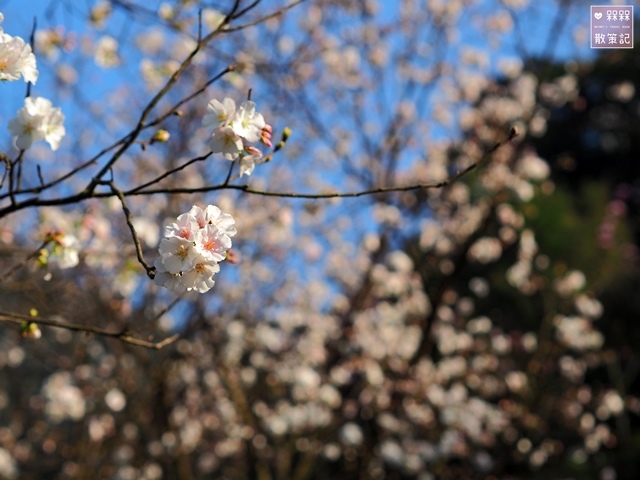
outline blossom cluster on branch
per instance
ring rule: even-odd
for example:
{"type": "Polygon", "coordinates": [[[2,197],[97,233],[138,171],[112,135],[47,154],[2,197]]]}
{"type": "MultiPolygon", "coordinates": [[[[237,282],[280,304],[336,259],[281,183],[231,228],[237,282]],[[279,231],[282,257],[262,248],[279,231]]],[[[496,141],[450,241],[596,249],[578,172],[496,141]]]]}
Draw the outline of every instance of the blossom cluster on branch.
{"type": "Polygon", "coordinates": [[[231,215],[220,210],[217,206],[209,205],[204,209],[194,205],[189,211],[177,217],[177,221],[167,226],[165,230],[165,238],[161,240],[159,248],[160,257],[154,262],[156,273],[154,279],[157,284],[178,293],[194,290],[200,293],[204,293],[211,289],[215,283],[213,276],[220,271],[219,263],[227,258],[228,252],[232,245],[231,238],[236,234],[235,221],[231,215]]]}
{"type": "MultiPolygon", "coordinates": [[[[47,98],[27,96],[24,101],[24,107],[17,112],[17,118],[10,120],[8,128],[11,134],[15,135],[16,147],[21,150],[28,149],[35,142],[43,139],[48,142],[52,150],[57,150],[63,137],[66,133],[63,123],[65,118],[60,108],[54,108],[51,102],[47,98]]],[[[27,83],[35,84],[39,75],[36,63],[36,58],[30,45],[24,42],[21,37],[14,37],[7,34],[0,27],[0,81],[14,81],[23,77],[27,83]]],[[[0,12],[0,23],[5,18],[0,12]]]]}
{"type": "Polygon", "coordinates": [[[265,122],[262,114],[256,112],[255,103],[251,101],[243,102],[237,110],[233,99],[226,97],[223,102],[213,99],[208,103],[207,109],[208,113],[204,117],[202,123],[204,127],[215,126],[208,143],[213,153],[222,153],[225,159],[232,161],[240,158],[240,174],[250,176],[255,167],[263,158],[262,151],[246,143],[260,142],[268,147],[272,146],[271,139],[272,127],[265,122]]]}

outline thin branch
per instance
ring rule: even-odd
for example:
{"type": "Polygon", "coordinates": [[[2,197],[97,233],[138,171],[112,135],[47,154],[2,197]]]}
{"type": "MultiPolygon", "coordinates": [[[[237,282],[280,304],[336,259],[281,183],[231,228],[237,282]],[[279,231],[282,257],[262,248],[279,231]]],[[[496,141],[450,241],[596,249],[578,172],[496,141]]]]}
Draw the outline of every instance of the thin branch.
{"type": "MultiPolygon", "coordinates": [[[[292,3],[283,7],[279,10],[263,17],[255,21],[249,23],[226,29],[226,32],[232,32],[237,31],[251,27],[262,23],[270,19],[283,15],[287,11],[304,2],[306,0],[297,0],[292,3]]],[[[252,6],[248,7],[239,13],[245,13],[250,8],[254,6],[253,4],[252,6]]]]}
{"type": "Polygon", "coordinates": [[[135,230],[131,213],[126,203],[125,197],[122,191],[118,189],[113,181],[105,182],[111,189],[113,193],[117,196],[121,203],[125,216],[126,222],[131,232],[136,250],[136,254],[139,262],[145,269],[148,276],[153,279],[155,275],[155,268],[147,263],[143,256],[142,249],[139,238],[135,230]]]}
{"type": "MultiPolygon", "coordinates": [[[[484,154],[482,158],[444,181],[433,183],[420,183],[402,186],[380,187],[353,192],[307,193],[267,191],[252,188],[248,185],[235,185],[226,183],[198,188],[168,188],[147,190],[141,191],[138,186],[123,193],[124,197],[138,195],[175,194],[189,194],[202,193],[221,190],[236,190],[255,195],[285,198],[314,199],[348,198],[396,192],[442,188],[450,185],[489,160],[492,154],[501,147],[508,143],[518,136],[516,129],[512,128],[507,139],[497,143],[484,154]]],[[[17,204],[12,204],[0,209],[0,218],[10,213],[26,208],[48,206],[56,206],[72,204],[91,198],[109,198],[117,195],[113,192],[91,192],[86,189],[79,193],[65,197],[52,199],[41,199],[34,197],[17,204]]],[[[104,180],[98,184],[105,184],[104,180]]]]}
{"type": "MultiPolygon", "coordinates": [[[[211,156],[212,152],[207,153],[207,154],[191,159],[185,163],[179,166],[167,171],[154,179],[144,184],[138,186],[133,190],[137,191],[142,190],[161,181],[166,178],[179,171],[180,171],[196,162],[205,160],[211,156]]],[[[131,195],[130,190],[126,195],[131,195]]]]}
{"type": "Polygon", "coordinates": [[[498,149],[511,141],[518,136],[517,130],[512,128],[507,139],[498,142],[492,147],[477,161],[445,180],[434,183],[422,183],[400,186],[379,187],[360,191],[350,192],[310,193],[288,192],[281,192],[255,189],[247,185],[236,185],[224,183],[219,185],[197,188],[177,188],[157,190],[148,190],[141,192],[136,189],[125,192],[125,195],[155,194],[164,193],[174,194],[179,193],[198,193],[228,189],[241,191],[245,193],[263,196],[289,198],[312,199],[349,198],[385,193],[409,191],[423,189],[433,189],[442,188],[450,185],[477,168],[485,164],[498,149]]]}
{"type": "Polygon", "coordinates": [[[0,275],[0,283],[1,283],[8,278],[34,258],[38,256],[40,251],[48,245],[52,240],[48,238],[22,261],[16,264],[7,270],[4,274],[0,275]]]}
{"type": "Polygon", "coordinates": [[[149,122],[145,128],[151,127],[161,123],[168,117],[176,113],[179,107],[198,96],[203,92],[213,83],[220,79],[228,73],[235,71],[236,67],[235,65],[228,65],[226,68],[203,84],[202,86],[195,91],[179,101],[164,114],[149,122]]]}
{"type": "Polygon", "coordinates": [[[175,342],[181,335],[175,334],[158,342],[143,340],[132,336],[132,333],[126,329],[118,331],[112,331],[97,327],[59,320],[50,319],[34,316],[24,315],[12,312],[6,312],[0,311],[0,322],[6,322],[20,325],[25,322],[48,326],[61,328],[69,330],[96,334],[104,337],[113,338],[132,345],[146,348],[159,350],[175,342]]]}
{"type": "Polygon", "coordinates": [[[213,38],[222,33],[226,32],[226,27],[232,18],[233,14],[237,11],[240,1],[236,0],[230,12],[216,29],[198,42],[194,48],[171,76],[160,90],[148,103],[142,112],[136,125],[123,143],[113,154],[107,162],[93,178],[85,189],[92,195],[96,187],[104,176],[122,156],[136,140],[142,130],[149,127],[146,121],[152,111],[178,81],[182,75],[192,63],[194,58],[213,38]]]}
{"type": "MultiPolygon", "coordinates": [[[[21,190],[14,192],[16,194],[40,193],[45,190],[54,186],[70,178],[76,174],[97,162],[101,157],[121,144],[131,135],[129,133],[118,140],[111,145],[105,148],[96,154],[91,158],[60,177],[44,185],[38,187],[21,190]]],[[[10,194],[0,194],[0,200],[1,200],[12,195],[10,194]]]]}

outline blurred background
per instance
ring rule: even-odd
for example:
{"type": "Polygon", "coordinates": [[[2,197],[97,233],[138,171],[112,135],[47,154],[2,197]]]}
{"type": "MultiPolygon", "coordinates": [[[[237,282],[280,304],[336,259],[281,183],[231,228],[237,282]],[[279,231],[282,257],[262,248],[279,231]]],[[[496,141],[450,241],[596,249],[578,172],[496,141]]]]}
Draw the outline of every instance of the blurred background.
{"type": "MultiPolygon", "coordinates": [[[[159,184],[127,197],[147,261],[153,262],[164,226],[193,205],[215,204],[235,217],[238,233],[232,241],[238,264],[224,263],[209,293],[178,296],[150,282],[139,264],[118,200],[107,196],[61,206],[25,208],[0,219],[0,313],[29,314],[117,331],[156,341],[180,332],[180,340],[158,351],[100,336],[41,325],[38,339],[5,321],[0,332],[0,479],[527,479],[632,480],[640,477],[640,329],[639,221],[640,59],[635,49],[589,49],[590,3],[579,0],[491,1],[241,0],[226,31],[212,39],[152,111],[155,118],[182,101],[179,112],[158,125],[170,132],[169,142],[131,146],[113,169],[113,180],[125,192],[176,168],[159,184]],[[285,146],[251,175],[230,183],[252,187],[251,195],[223,184],[230,166],[219,154],[178,171],[177,167],[207,152],[208,130],[200,125],[210,98],[245,100],[249,92],[279,141],[285,126],[293,130],[285,146]],[[79,238],[80,265],[68,271],[26,260],[52,228],[79,238]],[[479,162],[468,174],[448,186],[432,186],[479,162]],[[333,193],[362,193],[382,187],[401,187],[396,191],[344,197],[333,193]],[[230,64],[236,71],[212,80],[230,64]]],[[[33,31],[40,78],[31,91],[62,107],[67,135],[56,153],[39,143],[25,153],[23,165],[27,187],[55,178],[65,179],[39,198],[56,199],[81,190],[107,157],[67,178],[66,174],[129,133],[150,101],[197,45],[198,35],[214,31],[235,3],[230,1],[35,1],[0,1],[4,33],[29,39],[33,31]]],[[[0,123],[3,129],[23,103],[23,82],[0,84],[0,123]]],[[[1,151],[13,159],[18,154],[6,129],[1,151]]],[[[2,207],[11,201],[0,189],[2,207]]]]}

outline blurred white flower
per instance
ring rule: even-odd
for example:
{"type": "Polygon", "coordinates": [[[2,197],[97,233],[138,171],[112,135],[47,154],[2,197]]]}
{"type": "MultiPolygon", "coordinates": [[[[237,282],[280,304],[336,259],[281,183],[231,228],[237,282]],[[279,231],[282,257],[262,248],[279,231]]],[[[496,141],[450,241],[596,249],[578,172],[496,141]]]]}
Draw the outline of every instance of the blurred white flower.
{"type": "Polygon", "coordinates": [[[556,328],[556,333],[558,340],[568,347],[579,351],[600,349],[604,342],[604,338],[601,333],[593,329],[592,323],[587,319],[582,317],[557,315],[554,320],[554,324],[556,328]]]}
{"type": "Polygon", "coordinates": [[[103,68],[111,68],[120,65],[121,59],[117,51],[118,49],[118,44],[117,40],[110,36],[106,35],[100,38],[96,44],[95,51],[95,61],[97,65],[103,68]]]}
{"type": "Polygon", "coordinates": [[[603,307],[601,303],[596,299],[590,297],[584,294],[579,294],[574,301],[577,310],[580,314],[593,319],[597,319],[602,315],[603,311],[603,307]]]}
{"type": "Polygon", "coordinates": [[[123,392],[116,388],[112,388],[114,389],[109,390],[105,396],[105,402],[110,409],[116,412],[122,411],[126,405],[126,398],[123,392]]]}
{"type": "Polygon", "coordinates": [[[361,444],[364,438],[363,433],[361,429],[357,424],[352,422],[348,422],[340,429],[339,436],[340,440],[345,444],[349,446],[357,446],[361,444]]]}
{"type": "Polygon", "coordinates": [[[68,372],[60,371],[51,375],[45,382],[42,389],[42,394],[47,400],[45,411],[52,421],[56,422],[60,422],[66,419],[78,420],[84,417],[86,409],[86,405],[84,397],[81,390],[72,383],[72,375],[68,372]]]}
{"type": "Polygon", "coordinates": [[[565,276],[554,281],[554,286],[559,295],[566,297],[571,295],[583,289],[586,284],[586,277],[581,271],[573,270],[566,273],[565,276]]]}
{"type": "Polygon", "coordinates": [[[468,258],[483,264],[487,264],[496,260],[502,255],[502,247],[500,241],[493,237],[482,237],[475,242],[469,249],[468,254],[468,258]]]}
{"type": "Polygon", "coordinates": [[[546,179],[550,173],[550,168],[546,161],[534,155],[530,154],[520,159],[516,167],[516,172],[524,178],[536,181],[540,181],[546,179]]]}
{"type": "Polygon", "coordinates": [[[56,236],[51,256],[49,256],[49,263],[53,263],[62,269],[66,269],[74,267],[79,264],[79,258],[78,254],[79,242],[75,236],[70,234],[64,234],[61,236],[56,236]]]}
{"type": "MultiPolygon", "coordinates": [[[[18,478],[18,470],[16,461],[8,450],[4,448],[0,447],[0,476],[9,480],[12,480],[18,478]]],[[[0,22],[2,20],[0,17],[0,22]]]]}

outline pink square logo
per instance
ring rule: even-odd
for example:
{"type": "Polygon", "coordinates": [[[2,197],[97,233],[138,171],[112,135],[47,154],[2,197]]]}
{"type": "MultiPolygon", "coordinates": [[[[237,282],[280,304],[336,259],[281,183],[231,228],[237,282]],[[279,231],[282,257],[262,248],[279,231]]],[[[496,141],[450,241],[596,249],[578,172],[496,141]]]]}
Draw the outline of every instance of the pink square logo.
{"type": "Polygon", "coordinates": [[[634,42],[633,21],[634,17],[633,12],[633,6],[591,6],[590,32],[591,34],[591,48],[598,49],[612,49],[633,48],[634,42]]]}

